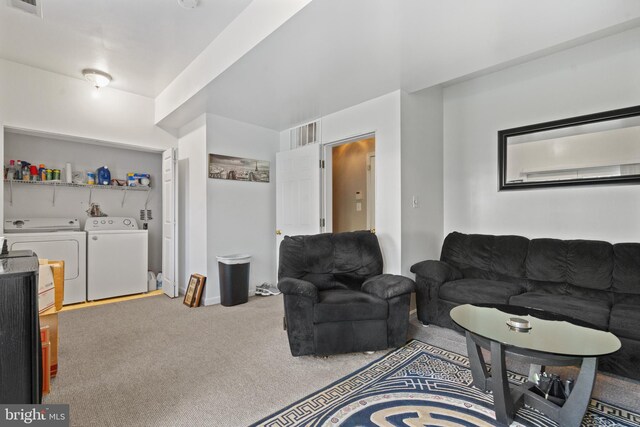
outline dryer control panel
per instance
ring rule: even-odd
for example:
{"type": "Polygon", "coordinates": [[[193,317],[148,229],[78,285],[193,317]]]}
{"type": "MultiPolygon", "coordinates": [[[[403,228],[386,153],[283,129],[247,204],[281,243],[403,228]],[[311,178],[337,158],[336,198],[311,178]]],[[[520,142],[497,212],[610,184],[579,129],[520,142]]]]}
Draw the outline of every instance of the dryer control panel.
{"type": "Polygon", "coordinates": [[[91,217],[86,220],[85,225],[85,231],[120,230],[138,230],[139,228],[135,219],[131,217],[91,217]]]}
{"type": "Polygon", "coordinates": [[[5,233],[37,233],[63,231],[80,231],[80,221],[76,218],[14,218],[4,220],[4,229],[5,233]]]}

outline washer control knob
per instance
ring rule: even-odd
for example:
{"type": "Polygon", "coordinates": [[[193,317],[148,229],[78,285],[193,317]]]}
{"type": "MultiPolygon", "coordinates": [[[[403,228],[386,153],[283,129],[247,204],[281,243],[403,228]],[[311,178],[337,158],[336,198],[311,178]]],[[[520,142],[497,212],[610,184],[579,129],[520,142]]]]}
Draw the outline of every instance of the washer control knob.
{"type": "Polygon", "coordinates": [[[109,220],[108,222],[109,224],[113,224],[113,220],[109,220]]]}
{"type": "Polygon", "coordinates": [[[106,222],[107,221],[103,220],[102,219],[101,224],[106,224],[106,222]]]}
{"type": "Polygon", "coordinates": [[[97,224],[96,225],[98,224],[98,220],[93,220],[93,224],[97,224]]]}
{"type": "Polygon", "coordinates": [[[129,226],[131,225],[131,220],[129,219],[124,219],[123,221],[124,225],[129,226]]]}

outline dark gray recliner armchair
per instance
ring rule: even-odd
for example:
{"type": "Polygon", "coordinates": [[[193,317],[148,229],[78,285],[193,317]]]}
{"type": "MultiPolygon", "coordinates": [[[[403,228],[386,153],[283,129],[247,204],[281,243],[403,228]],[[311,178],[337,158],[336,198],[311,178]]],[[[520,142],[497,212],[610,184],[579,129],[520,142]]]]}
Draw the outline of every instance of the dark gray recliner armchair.
{"type": "Polygon", "coordinates": [[[383,266],[382,256],[376,235],[366,231],[333,234],[329,233],[307,236],[285,236],[280,246],[279,282],[278,287],[284,295],[285,319],[292,356],[315,354],[320,355],[379,350],[406,344],[407,337],[410,295],[416,286],[412,279],[396,275],[382,274],[383,266]]]}

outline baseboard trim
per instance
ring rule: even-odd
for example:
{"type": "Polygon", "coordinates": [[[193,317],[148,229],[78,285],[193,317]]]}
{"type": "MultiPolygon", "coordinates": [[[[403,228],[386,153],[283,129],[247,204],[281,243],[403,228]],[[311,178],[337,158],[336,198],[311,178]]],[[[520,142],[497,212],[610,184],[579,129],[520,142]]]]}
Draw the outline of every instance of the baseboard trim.
{"type": "Polygon", "coordinates": [[[207,306],[218,304],[220,304],[221,300],[222,299],[218,296],[214,297],[206,298],[204,302],[204,305],[207,306]]]}

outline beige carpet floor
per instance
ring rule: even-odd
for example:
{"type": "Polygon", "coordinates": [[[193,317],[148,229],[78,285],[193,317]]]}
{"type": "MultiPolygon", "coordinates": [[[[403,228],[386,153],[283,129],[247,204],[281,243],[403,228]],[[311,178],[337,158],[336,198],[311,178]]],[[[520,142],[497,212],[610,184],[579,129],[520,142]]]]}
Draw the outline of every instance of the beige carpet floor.
{"type": "MultiPolygon", "coordinates": [[[[61,313],[60,324],[59,375],[52,381],[52,393],[45,398],[45,403],[70,403],[71,424],[77,426],[245,426],[327,385],[387,353],[339,355],[327,358],[307,357],[293,358],[289,352],[286,333],[282,328],[283,303],[281,297],[252,297],[247,304],[232,307],[214,306],[189,309],[179,300],[158,296],[61,313]]],[[[636,397],[640,395],[640,383],[599,374],[594,395],[610,402],[617,402],[630,409],[640,410],[636,397]]],[[[409,336],[452,351],[466,354],[463,336],[453,331],[433,326],[423,328],[413,318],[409,336]]]]}

